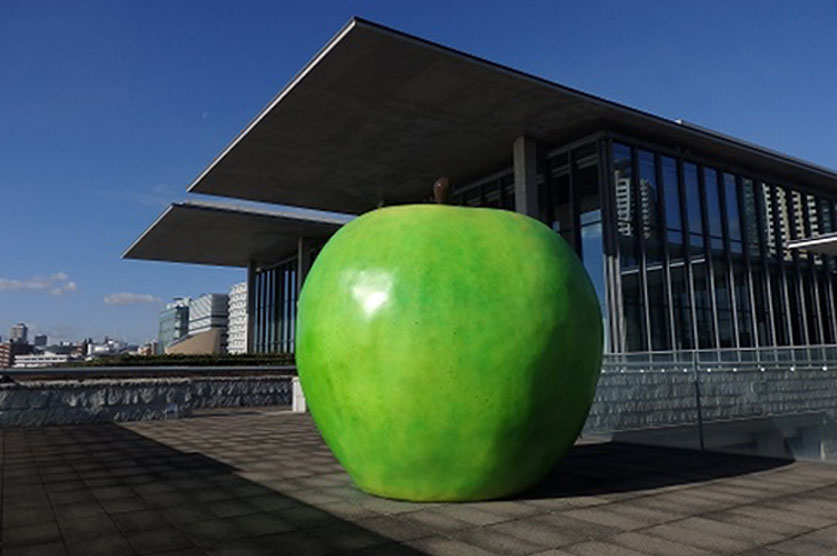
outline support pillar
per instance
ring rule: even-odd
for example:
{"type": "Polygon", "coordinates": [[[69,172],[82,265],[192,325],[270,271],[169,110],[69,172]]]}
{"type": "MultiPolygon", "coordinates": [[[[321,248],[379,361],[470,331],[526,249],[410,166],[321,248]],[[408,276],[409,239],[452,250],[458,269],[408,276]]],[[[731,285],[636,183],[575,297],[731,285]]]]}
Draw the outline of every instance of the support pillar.
{"type": "Polygon", "coordinates": [[[310,238],[298,237],[297,262],[296,296],[298,300],[301,289],[312,263],[311,256],[311,252],[312,242],[310,238]]]}
{"type": "Polygon", "coordinates": [[[253,261],[249,261],[247,269],[247,301],[246,344],[246,353],[255,353],[254,344],[254,328],[256,307],[255,300],[256,293],[255,289],[256,263],[253,261]]]}
{"type": "Polygon", "coordinates": [[[534,139],[524,136],[520,136],[513,142],[513,158],[515,202],[515,210],[537,219],[539,215],[537,183],[537,144],[534,139]]]}

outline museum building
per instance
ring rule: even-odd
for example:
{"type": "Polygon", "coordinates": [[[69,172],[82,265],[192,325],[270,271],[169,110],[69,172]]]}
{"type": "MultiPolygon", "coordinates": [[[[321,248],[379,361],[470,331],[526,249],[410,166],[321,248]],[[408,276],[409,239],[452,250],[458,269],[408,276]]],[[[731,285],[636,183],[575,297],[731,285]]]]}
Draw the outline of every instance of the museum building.
{"type": "Polygon", "coordinates": [[[273,209],[226,202],[184,202],[172,204],[125,252],[124,258],[245,267],[248,273],[248,349],[253,352],[292,352],[296,301],[302,281],[320,246],[354,215],[386,205],[429,202],[432,183],[441,175],[452,178],[454,204],[510,209],[536,217],[564,237],[576,250],[594,284],[603,309],[607,352],[617,353],[820,345],[837,343],[837,282],[833,233],[837,220],[837,172],[681,120],[673,121],[606,100],[357,18],[351,20],[194,180],[188,192],[281,205],[273,209]]]}

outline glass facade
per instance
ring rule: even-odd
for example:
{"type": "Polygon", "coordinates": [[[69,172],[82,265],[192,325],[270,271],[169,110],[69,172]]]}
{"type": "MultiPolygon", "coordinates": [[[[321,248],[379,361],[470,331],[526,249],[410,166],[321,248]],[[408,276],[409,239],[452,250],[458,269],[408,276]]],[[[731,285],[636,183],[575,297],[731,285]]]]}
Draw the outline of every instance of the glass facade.
{"type": "Polygon", "coordinates": [[[615,208],[614,228],[618,274],[610,283],[621,291],[621,302],[608,305],[608,314],[619,314],[622,320],[612,351],[649,351],[815,345],[835,342],[835,261],[830,257],[785,249],[787,241],[832,232],[835,202],[791,184],[773,183],[704,161],[682,157],[629,140],[609,142],[612,195],[609,200],[615,208]]]}
{"type": "Polygon", "coordinates": [[[253,302],[255,310],[252,321],[251,342],[252,353],[292,353],[294,349],[295,328],[297,307],[297,260],[294,258],[273,267],[257,270],[253,277],[253,302]]]}
{"type": "MultiPolygon", "coordinates": [[[[567,241],[578,254],[593,283],[602,307],[607,353],[813,345],[837,342],[837,262],[833,257],[786,250],[786,241],[833,232],[837,221],[834,200],[807,190],[803,184],[777,183],[749,173],[636,140],[601,133],[586,140],[537,154],[539,218],[567,241]]],[[[251,347],[254,352],[293,352],[297,283],[297,263],[295,258],[277,266],[257,270],[253,277],[254,314],[251,347]]],[[[514,171],[509,167],[452,191],[452,204],[515,210],[514,171]]]]}

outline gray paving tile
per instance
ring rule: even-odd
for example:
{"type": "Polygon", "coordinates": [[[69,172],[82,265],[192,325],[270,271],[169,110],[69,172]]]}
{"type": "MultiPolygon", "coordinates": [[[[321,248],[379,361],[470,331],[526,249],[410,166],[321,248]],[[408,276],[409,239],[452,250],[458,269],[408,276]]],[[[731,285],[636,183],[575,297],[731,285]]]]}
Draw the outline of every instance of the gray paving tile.
{"type": "Polygon", "coordinates": [[[565,552],[582,556],[648,556],[647,553],[627,548],[621,545],[598,541],[589,541],[562,548],[565,552]]]}
{"type": "Polygon", "coordinates": [[[296,526],[282,519],[276,514],[263,512],[236,517],[230,520],[241,532],[243,536],[247,537],[260,536],[287,532],[296,529],[296,526]]]}
{"type": "MultiPolygon", "coordinates": [[[[542,519],[525,519],[521,520],[509,521],[493,526],[496,530],[542,547],[550,548],[568,545],[587,538],[580,530],[567,523],[560,526],[555,522],[547,523],[542,519]]],[[[566,518],[568,522],[573,520],[566,518]]]]}
{"type": "Polygon", "coordinates": [[[70,556],[87,556],[96,555],[119,556],[130,556],[134,554],[128,542],[120,535],[102,535],[92,536],[74,540],[66,540],[67,549],[70,556]]]}
{"type": "Polygon", "coordinates": [[[468,504],[444,504],[429,510],[430,512],[477,526],[489,525],[506,521],[510,519],[505,516],[483,510],[468,504]]]}
{"type": "Polygon", "coordinates": [[[687,528],[697,534],[702,534],[723,537],[749,543],[753,546],[768,544],[782,539],[784,535],[774,532],[761,529],[756,529],[742,525],[725,522],[699,517],[692,517],[677,522],[678,526],[687,528]]]}
{"type": "Polygon", "coordinates": [[[95,517],[85,517],[68,519],[61,522],[61,533],[66,540],[84,539],[92,536],[103,535],[117,535],[118,531],[108,515],[103,514],[95,517]]]}
{"type": "Polygon", "coordinates": [[[142,510],[142,511],[118,513],[111,516],[111,518],[118,528],[125,533],[153,529],[157,529],[165,526],[169,523],[160,513],[150,510],[142,510]]]}
{"type": "Polygon", "coordinates": [[[609,504],[592,508],[579,509],[561,512],[562,515],[575,519],[598,524],[623,530],[633,530],[646,527],[651,524],[646,520],[636,518],[629,515],[625,515],[612,511],[609,504]]]}
{"type": "Polygon", "coordinates": [[[195,544],[186,537],[179,531],[171,527],[164,527],[162,528],[130,532],[126,534],[126,539],[136,553],[141,554],[146,554],[191,548],[195,548],[195,544]]]}
{"type": "Polygon", "coordinates": [[[627,532],[607,538],[609,543],[618,545],[633,550],[649,554],[655,556],[710,556],[712,552],[707,550],[683,544],[667,539],[636,532],[627,532]]]}
{"type": "Polygon", "coordinates": [[[61,540],[61,535],[57,523],[53,521],[41,521],[25,525],[6,528],[3,529],[2,536],[3,544],[7,546],[11,546],[31,544],[45,544],[61,540]]]}
{"type": "Polygon", "coordinates": [[[817,542],[803,538],[796,538],[770,545],[766,548],[779,554],[799,556],[834,556],[837,552],[837,546],[817,542]]]}
{"type": "Polygon", "coordinates": [[[496,553],[492,553],[472,545],[458,541],[443,537],[434,536],[412,541],[406,542],[405,545],[414,549],[420,553],[435,556],[496,556],[496,553]]]}
{"type": "Polygon", "coordinates": [[[62,542],[51,542],[51,543],[20,546],[15,546],[5,547],[2,553],[6,556],[66,556],[67,553],[62,542]]]}
{"type": "Polygon", "coordinates": [[[405,541],[432,536],[437,533],[437,530],[431,526],[422,522],[403,519],[400,515],[398,518],[387,515],[378,515],[380,516],[366,519],[362,519],[356,522],[360,527],[373,532],[383,537],[397,541],[405,541]]]}
{"type": "Polygon", "coordinates": [[[541,544],[532,541],[535,539],[525,539],[520,536],[509,535],[497,526],[486,526],[458,532],[454,535],[454,539],[490,552],[510,556],[517,556],[530,554],[541,551],[546,548],[551,548],[551,544],[541,544]]]}
{"type": "Polygon", "coordinates": [[[507,526],[512,530],[526,530],[526,524],[530,524],[535,527],[544,527],[550,529],[553,535],[566,539],[566,543],[562,540],[559,544],[569,544],[584,541],[604,538],[619,532],[620,530],[616,528],[572,518],[563,514],[546,514],[512,522],[507,526]],[[512,524],[516,524],[515,528],[512,524]]]}
{"type": "Polygon", "coordinates": [[[208,520],[193,521],[183,524],[179,526],[180,531],[188,538],[199,546],[207,549],[214,548],[223,543],[239,539],[245,536],[246,533],[236,526],[232,521],[220,519],[212,519],[208,520]]]}
{"type": "Polygon", "coordinates": [[[441,515],[429,509],[399,514],[398,519],[408,524],[422,526],[429,528],[438,534],[443,534],[448,535],[463,530],[474,527],[473,525],[457,519],[441,515]]]}
{"type": "Polygon", "coordinates": [[[811,530],[811,527],[761,517],[757,518],[752,516],[737,513],[733,510],[728,510],[723,512],[703,514],[701,517],[714,520],[719,522],[743,526],[760,531],[765,531],[778,534],[788,538],[811,530]]]}
{"type": "Polygon", "coordinates": [[[753,543],[744,540],[734,539],[702,533],[676,522],[671,524],[665,524],[644,530],[645,534],[665,539],[674,543],[694,547],[721,554],[726,554],[743,551],[754,547],[753,543]]]}

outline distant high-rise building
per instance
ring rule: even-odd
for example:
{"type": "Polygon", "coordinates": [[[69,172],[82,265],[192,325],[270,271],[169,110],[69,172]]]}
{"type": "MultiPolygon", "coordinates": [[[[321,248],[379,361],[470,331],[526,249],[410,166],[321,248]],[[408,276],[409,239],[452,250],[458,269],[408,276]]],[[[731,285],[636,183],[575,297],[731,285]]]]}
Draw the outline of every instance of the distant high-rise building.
{"type": "Polygon", "coordinates": [[[13,345],[10,341],[5,343],[0,343],[0,369],[4,368],[8,368],[12,366],[13,362],[13,350],[12,352],[13,345]]]}
{"type": "Polygon", "coordinates": [[[247,298],[247,282],[243,281],[232,286],[229,293],[228,314],[229,318],[228,329],[228,353],[234,354],[247,353],[247,337],[248,327],[247,298]]]}
{"type": "Polygon", "coordinates": [[[188,332],[190,336],[195,335],[215,329],[219,329],[221,334],[221,353],[225,353],[227,348],[228,306],[228,294],[205,294],[191,301],[189,309],[189,321],[188,332]]]}
{"type": "Polygon", "coordinates": [[[44,347],[48,344],[48,339],[47,335],[43,334],[39,335],[35,335],[34,338],[34,342],[33,342],[35,347],[44,347]]]}
{"type": "Polygon", "coordinates": [[[28,327],[23,323],[17,323],[11,327],[10,340],[15,343],[27,343],[28,339],[28,327]]]}
{"type": "Polygon", "coordinates": [[[7,341],[9,342],[0,343],[0,368],[8,368],[13,366],[17,356],[31,354],[33,350],[32,346],[23,342],[17,342],[7,341]]]}
{"type": "Polygon", "coordinates": [[[160,313],[157,352],[161,354],[165,352],[165,348],[174,341],[188,334],[189,330],[190,298],[186,297],[179,297],[168,303],[160,313]]]}

